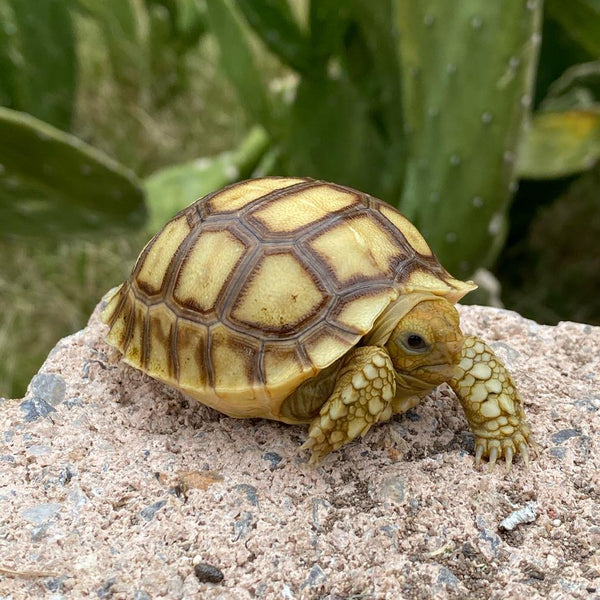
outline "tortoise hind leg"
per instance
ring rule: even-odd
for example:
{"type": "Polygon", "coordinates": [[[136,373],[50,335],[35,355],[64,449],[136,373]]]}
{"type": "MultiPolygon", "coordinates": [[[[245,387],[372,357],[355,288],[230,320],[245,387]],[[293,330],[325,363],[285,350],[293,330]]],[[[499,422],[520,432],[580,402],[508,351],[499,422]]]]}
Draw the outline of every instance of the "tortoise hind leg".
{"type": "Polygon", "coordinates": [[[390,357],[384,349],[373,345],[353,349],[348,355],[338,374],[333,391],[317,415],[310,424],[308,438],[300,449],[310,449],[312,453],[310,462],[316,462],[332,451],[360,436],[365,435],[372,425],[380,421],[389,419],[392,413],[392,401],[395,395],[396,382],[393,367],[390,357]]]}

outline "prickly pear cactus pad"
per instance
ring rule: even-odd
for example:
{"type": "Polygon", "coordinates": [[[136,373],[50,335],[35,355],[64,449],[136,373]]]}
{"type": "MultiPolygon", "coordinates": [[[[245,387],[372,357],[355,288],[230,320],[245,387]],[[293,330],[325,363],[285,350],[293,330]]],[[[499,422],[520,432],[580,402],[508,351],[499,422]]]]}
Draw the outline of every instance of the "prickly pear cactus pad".
{"type": "Polygon", "coordinates": [[[404,104],[409,136],[409,157],[401,209],[417,225],[450,272],[462,277],[471,275],[476,267],[489,265],[501,247],[506,233],[506,213],[510,199],[516,188],[516,160],[520,134],[532,102],[533,78],[540,42],[541,0],[518,0],[508,3],[467,0],[455,3],[444,0],[408,1],[396,3],[401,55],[403,62],[404,104]]]}
{"type": "Polygon", "coordinates": [[[61,131],[27,114],[0,107],[0,231],[0,236],[41,234],[59,237],[67,234],[100,231],[104,232],[111,228],[122,231],[137,227],[144,222],[146,215],[143,190],[134,174],[99,151],[92,148],[77,138],[61,131]]]}

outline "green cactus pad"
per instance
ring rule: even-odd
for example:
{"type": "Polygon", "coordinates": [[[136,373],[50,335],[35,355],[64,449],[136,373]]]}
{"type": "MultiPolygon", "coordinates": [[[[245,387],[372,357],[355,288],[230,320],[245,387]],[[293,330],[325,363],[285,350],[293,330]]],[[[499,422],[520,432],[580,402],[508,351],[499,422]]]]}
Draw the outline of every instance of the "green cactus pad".
{"type": "Polygon", "coordinates": [[[135,175],[102,153],[73,136],[65,133],[27,114],[0,107],[0,138],[3,142],[0,146],[0,237],[35,235],[62,237],[71,234],[102,232],[112,229],[120,231],[141,225],[145,219],[144,192],[135,175]]]}
{"type": "Polygon", "coordinates": [[[533,78],[541,38],[540,31],[542,2],[537,0],[516,0],[508,3],[467,0],[456,2],[445,0],[407,0],[396,2],[403,72],[405,117],[409,141],[409,156],[401,208],[420,228],[428,241],[450,272],[463,278],[471,275],[478,267],[490,265],[503,245],[506,231],[506,215],[511,197],[516,187],[516,160],[522,126],[529,114],[533,91],[533,78]]]}
{"type": "Polygon", "coordinates": [[[269,139],[264,129],[257,125],[249,133],[236,150],[223,153],[215,157],[204,158],[165,168],[158,171],[145,180],[150,214],[148,229],[152,235],[161,228],[167,220],[195,200],[238,180],[248,178],[267,150],[269,139]]]}

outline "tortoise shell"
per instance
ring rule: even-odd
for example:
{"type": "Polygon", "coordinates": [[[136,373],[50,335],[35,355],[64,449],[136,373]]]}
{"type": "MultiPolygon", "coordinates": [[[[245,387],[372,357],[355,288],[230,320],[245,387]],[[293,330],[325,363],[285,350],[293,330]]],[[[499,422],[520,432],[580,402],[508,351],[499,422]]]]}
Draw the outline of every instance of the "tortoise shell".
{"type": "Polygon", "coordinates": [[[125,362],[232,417],[266,417],[297,423],[279,412],[284,399],[303,383],[337,361],[382,323],[392,307],[414,292],[428,291],[456,301],[475,286],[455,280],[444,270],[414,225],[392,207],[368,195],[343,186],[309,179],[271,177],[240,182],[200,199],[176,215],[143,249],[128,280],[110,296],[101,318],[111,327],[106,340],[121,352],[125,362]]]}

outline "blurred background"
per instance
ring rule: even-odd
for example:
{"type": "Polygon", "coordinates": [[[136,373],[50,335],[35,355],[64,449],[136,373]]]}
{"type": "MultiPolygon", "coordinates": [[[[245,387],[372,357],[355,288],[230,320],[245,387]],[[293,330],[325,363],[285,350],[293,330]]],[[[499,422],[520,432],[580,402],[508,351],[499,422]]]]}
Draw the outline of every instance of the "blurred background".
{"type": "Polygon", "coordinates": [[[569,319],[600,325],[600,0],[507,0],[499,3],[485,0],[169,0],[0,0],[0,396],[19,397],[57,339],[81,328],[105,291],[124,280],[144,242],[173,214],[202,195],[240,179],[269,174],[310,176],[353,186],[395,205],[417,224],[446,267],[456,276],[475,279],[482,286],[469,301],[504,306],[545,324],[569,319]]]}

